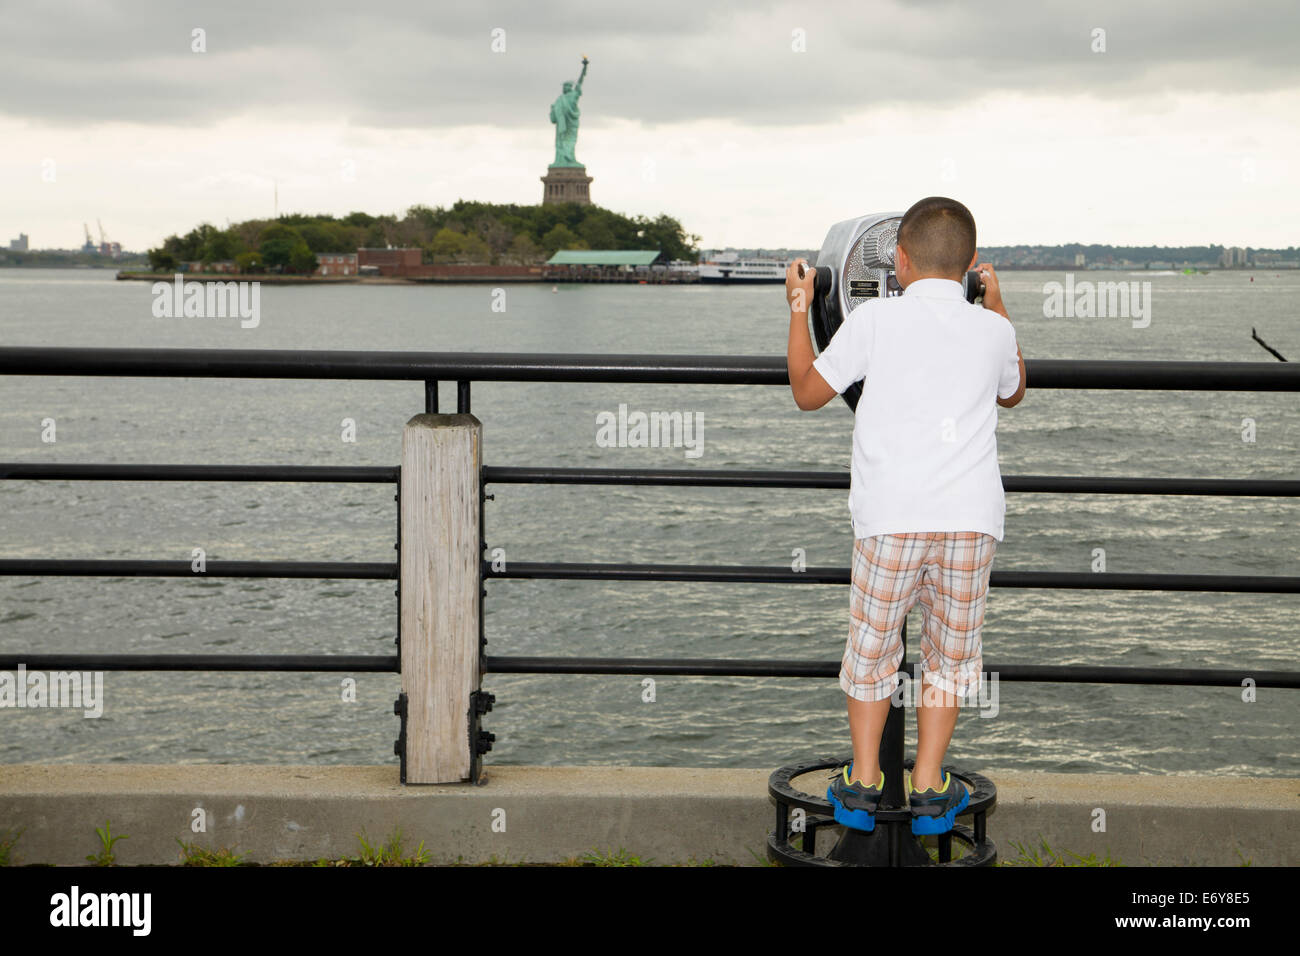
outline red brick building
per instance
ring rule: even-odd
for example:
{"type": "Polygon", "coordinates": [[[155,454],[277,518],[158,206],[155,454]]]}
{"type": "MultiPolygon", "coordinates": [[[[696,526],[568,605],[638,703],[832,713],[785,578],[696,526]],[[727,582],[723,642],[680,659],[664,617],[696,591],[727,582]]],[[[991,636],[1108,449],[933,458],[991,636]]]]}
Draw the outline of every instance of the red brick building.
{"type": "Polygon", "coordinates": [[[337,275],[344,276],[354,276],[358,274],[359,259],[359,253],[321,253],[316,256],[317,264],[315,274],[325,276],[337,275]]]}
{"type": "Polygon", "coordinates": [[[354,267],[373,266],[378,268],[381,275],[396,276],[419,274],[422,261],[422,249],[412,248],[359,249],[354,259],[354,267]]]}

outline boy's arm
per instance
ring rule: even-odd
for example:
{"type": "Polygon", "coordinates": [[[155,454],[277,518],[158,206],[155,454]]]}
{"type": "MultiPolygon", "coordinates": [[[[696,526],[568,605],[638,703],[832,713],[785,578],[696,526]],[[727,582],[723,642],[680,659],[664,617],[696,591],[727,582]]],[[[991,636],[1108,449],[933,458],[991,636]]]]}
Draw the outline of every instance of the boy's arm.
{"type": "Polygon", "coordinates": [[[802,280],[798,275],[799,259],[788,267],[786,277],[786,297],[791,310],[787,354],[787,370],[792,393],[799,408],[803,410],[814,410],[822,407],[837,394],[813,365],[814,357],[808,322],[808,311],[813,293],[814,269],[808,268],[802,280]]]}
{"type": "MultiPolygon", "coordinates": [[[[984,300],[984,307],[996,312],[1010,321],[1001,296],[999,283],[993,266],[988,263],[980,263],[978,268],[985,285],[984,300]]],[[[1016,392],[1007,398],[996,397],[996,403],[1003,407],[1013,407],[1021,401],[1025,393],[1027,381],[1023,357],[1017,345],[1017,353],[1019,364],[1020,383],[1016,392]]]]}
{"type": "Polygon", "coordinates": [[[1008,398],[1004,399],[1000,397],[996,398],[996,403],[1000,406],[1009,408],[1015,406],[1023,399],[1026,388],[1026,374],[1023,357],[1018,346],[1017,353],[1019,359],[1020,377],[1020,384],[1017,392],[1008,398]]]}

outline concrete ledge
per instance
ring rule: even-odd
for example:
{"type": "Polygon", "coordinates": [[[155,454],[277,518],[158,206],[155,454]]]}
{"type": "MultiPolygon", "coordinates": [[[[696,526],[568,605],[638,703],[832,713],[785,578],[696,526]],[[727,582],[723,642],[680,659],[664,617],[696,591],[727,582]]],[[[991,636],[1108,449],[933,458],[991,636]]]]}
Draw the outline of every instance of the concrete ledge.
{"type": "MultiPolygon", "coordinates": [[[[130,835],[115,848],[120,865],[173,863],[179,858],[176,839],[248,853],[251,861],[351,856],[358,853],[356,834],[364,829],[373,844],[400,825],[408,853],[423,839],[433,862],[557,862],[593,850],[626,850],[659,863],[706,861],[751,865],[762,861],[775,813],[765,788],[770,769],[488,766],[483,784],[402,786],[395,766],[57,764],[53,765],[0,765],[0,830],[25,828],[15,848],[15,863],[81,864],[100,847],[94,828],[111,819],[113,832],[130,835]],[[207,833],[192,833],[190,827],[195,809],[206,811],[207,833]]],[[[989,816],[989,833],[1004,860],[1016,856],[1012,841],[1036,848],[1043,839],[1056,850],[1110,857],[1126,865],[1296,865],[1300,860],[1300,779],[1276,778],[1025,773],[979,769],[998,785],[998,805],[989,816]],[[1105,810],[1106,832],[1092,832],[1096,809],[1105,810]]],[[[825,772],[800,777],[795,784],[824,794],[825,772]]]]}

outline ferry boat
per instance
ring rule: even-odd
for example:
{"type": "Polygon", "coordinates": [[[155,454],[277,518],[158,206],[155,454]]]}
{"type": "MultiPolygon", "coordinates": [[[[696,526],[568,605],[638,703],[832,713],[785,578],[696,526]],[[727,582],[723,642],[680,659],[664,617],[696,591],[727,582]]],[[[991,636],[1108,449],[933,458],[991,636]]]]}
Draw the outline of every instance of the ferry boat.
{"type": "Polygon", "coordinates": [[[741,257],[735,253],[717,253],[699,265],[699,281],[705,283],[729,283],[736,284],[784,282],[786,270],[792,260],[757,257],[741,257]]]}

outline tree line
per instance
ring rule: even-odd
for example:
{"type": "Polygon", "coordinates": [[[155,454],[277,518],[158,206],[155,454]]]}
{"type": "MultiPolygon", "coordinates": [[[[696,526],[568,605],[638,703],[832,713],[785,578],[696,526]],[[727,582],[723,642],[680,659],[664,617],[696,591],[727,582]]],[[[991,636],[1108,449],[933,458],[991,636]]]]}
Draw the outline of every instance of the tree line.
{"type": "Polygon", "coordinates": [[[305,274],[314,271],[317,253],[354,253],[358,248],[419,247],[425,264],[537,264],[561,249],[661,250],[665,259],[697,260],[701,236],[687,234],[677,220],[667,215],[630,217],[596,206],[571,203],[539,205],[496,204],[461,200],[449,208],[414,205],[402,217],[352,212],[345,216],[286,214],[272,220],[249,220],[220,229],[204,222],[183,236],[173,234],[147,253],[151,269],[170,272],[184,262],[234,262],[240,272],[285,272],[305,274]]]}

